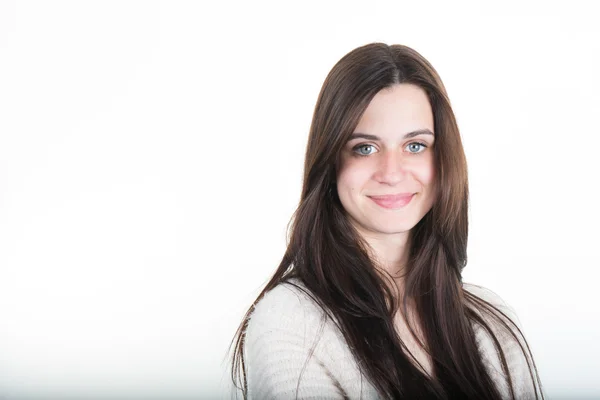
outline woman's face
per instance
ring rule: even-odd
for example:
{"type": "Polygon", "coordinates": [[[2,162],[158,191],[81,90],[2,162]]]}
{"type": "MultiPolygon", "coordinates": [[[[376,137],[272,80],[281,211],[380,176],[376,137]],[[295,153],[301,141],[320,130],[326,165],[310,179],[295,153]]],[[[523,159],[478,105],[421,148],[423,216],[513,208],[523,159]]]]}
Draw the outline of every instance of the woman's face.
{"type": "Polygon", "coordinates": [[[397,84],[376,94],[370,103],[349,140],[343,148],[337,174],[337,189],[340,200],[350,219],[359,232],[370,234],[389,234],[406,233],[416,225],[432,207],[434,196],[434,158],[433,154],[434,134],[434,126],[432,110],[426,93],[420,87],[410,84],[397,84]]]}

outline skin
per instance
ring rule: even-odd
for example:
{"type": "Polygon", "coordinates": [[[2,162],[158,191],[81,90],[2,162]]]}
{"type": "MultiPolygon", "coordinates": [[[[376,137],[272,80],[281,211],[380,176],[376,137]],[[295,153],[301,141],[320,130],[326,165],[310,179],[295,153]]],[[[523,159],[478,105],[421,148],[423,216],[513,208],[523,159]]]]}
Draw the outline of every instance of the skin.
{"type": "MultiPolygon", "coordinates": [[[[434,182],[435,178],[433,148],[435,138],[434,134],[421,133],[412,137],[404,137],[408,133],[425,130],[434,133],[434,122],[432,110],[426,93],[420,87],[410,84],[399,84],[378,92],[370,103],[349,140],[343,148],[337,173],[337,189],[340,200],[351,222],[370,247],[375,264],[393,276],[399,298],[403,292],[403,272],[408,256],[407,250],[410,245],[410,231],[432,207],[435,196],[434,182]],[[416,193],[409,204],[401,208],[387,209],[375,203],[369,196],[386,195],[399,193],[416,193]],[[351,137],[357,134],[374,135],[378,138],[351,137]]],[[[415,357],[417,366],[426,374],[432,375],[432,360],[425,350],[427,346],[421,333],[420,325],[413,312],[413,304],[409,300],[408,315],[404,315],[400,309],[394,319],[396,329],[410,353],[415,357]],[[409,329],[409,319],[416,336],[409,329]]]]}
{"type": "Polygon", "coordinates": [[[433,134],[422,133],[410,138],[404,137],[408,133],[424,129],[434,134],[434,122],[432,110],[426,93],[420,87],[410,84],[397,84],[376,94],[367,108],[352,135],[360,134],[375,135],[379,139],[351,138],[343,148],[337,173],[337,189],[340,200],[351,222],[370,246],[376,263],[395,277],[400,277],[407,259],[410,242],[410,231],[432,207],[434,199],[434,164],[433,147],[435,138],[433,134]],[[409,204],[402,208],[390,210],[375,203],[369,196],[393,194],[398,193],[416,193],[409,204]]]}

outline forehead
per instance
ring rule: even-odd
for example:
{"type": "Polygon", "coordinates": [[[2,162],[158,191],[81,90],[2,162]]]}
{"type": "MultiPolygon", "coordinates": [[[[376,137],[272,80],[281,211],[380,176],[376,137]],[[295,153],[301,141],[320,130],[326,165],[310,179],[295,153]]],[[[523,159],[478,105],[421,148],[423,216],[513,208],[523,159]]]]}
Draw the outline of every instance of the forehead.
{"type": "Polygon", "coordinates": [[[407,132],[427,128],[434,131],[432,110],[429,101],[428,97],[424,90],[417,86],[412,84],[398,84],[382,90],[376,94],[369,104],[356,127],[355,132],[385,135],[401,135],[407,132]]]}

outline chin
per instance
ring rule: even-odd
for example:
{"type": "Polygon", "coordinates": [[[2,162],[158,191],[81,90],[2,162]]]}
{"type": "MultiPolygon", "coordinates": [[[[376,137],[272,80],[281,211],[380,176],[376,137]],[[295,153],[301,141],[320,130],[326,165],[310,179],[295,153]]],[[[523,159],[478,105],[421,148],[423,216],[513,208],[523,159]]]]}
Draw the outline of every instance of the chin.
{"type": "Polygon", "coordinates": [[[383,234],[395,234],[406,233],[410,231],[416,224],[405,222],[401,223],[390,221],[383,221],[379,223],[365,225],[366,228],[371,231],[383,234]]]}

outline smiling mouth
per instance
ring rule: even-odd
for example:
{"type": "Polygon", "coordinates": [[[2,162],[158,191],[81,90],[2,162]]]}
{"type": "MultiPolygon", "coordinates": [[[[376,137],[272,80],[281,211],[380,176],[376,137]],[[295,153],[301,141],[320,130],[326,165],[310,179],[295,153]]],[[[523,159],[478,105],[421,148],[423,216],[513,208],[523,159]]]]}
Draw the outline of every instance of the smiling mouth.
{"type": "Polygon", "coordinates": [[[408,205],[411,201],[415,194],[416,193],[403,193],[401,194],[390,195],[374,196],[368,196],[371,200],[381,207],[388,209],[397,209],[402,208],[408,205]]]}

